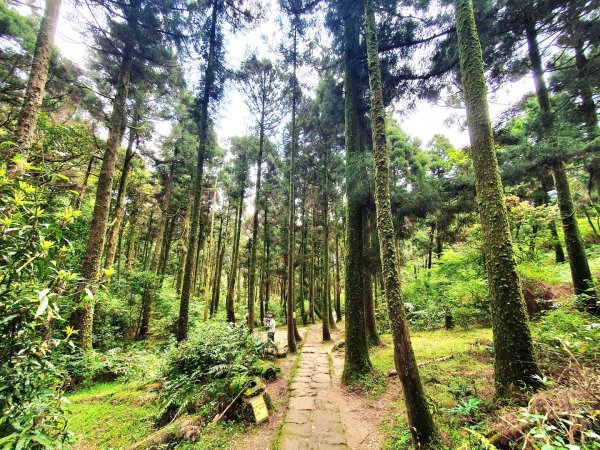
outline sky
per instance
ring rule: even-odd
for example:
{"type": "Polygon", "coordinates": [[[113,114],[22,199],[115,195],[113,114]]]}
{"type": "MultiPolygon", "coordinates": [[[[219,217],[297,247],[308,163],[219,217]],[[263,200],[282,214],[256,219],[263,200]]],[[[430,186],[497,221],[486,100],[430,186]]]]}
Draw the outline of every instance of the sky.
{"type": "MultiPolygon", "coordinates": [[[[397,121],[409,136],[420,139],[425,144],[436,134],[444,134],[458,148],[469,144],[469,137],[465,125],[465,110],[422,101],[409,110],[400,101],[395,104],[392,113],[397,121]]],[[[273,48],[281,33],[281,25],[277,24],[276,15],[271,4],[271,11],[267,11],[266,19],[260,26],[241,35],[229,36],[226,41],[226,50],[229,68],[237,68],[248,52],[255,51],[261,56],[273,55],[273,48]]],[[[83,19],[91,13],[84,11],[76,10],[72,0],[64,0],[61,9],[55,42],[62,53],[80,66],[85,66],[88,48],[85,44],[86,38],[80,32],[84,25],[83,19]]],[[[244,103],[242,95],[230,85],[219,109],[219,114],[215,121],[216,129],[221,146],[228,147],[229,138],[235,135],[252,133],[252,119],[244,103]]],[[[524,78],[518,82],[507,85],[490,97],[490,113],[493,122],[512,104],[519,100],[523,95],[533,90],[533,81],[529,78],[524,78]]],[[[163,135],[167,135],[171,126],[167,123],[155,123],[156,131],[163,135]]],[[[306,73],[304,82],[308,77],[308,84],[316,85],[315,74],[306,73]]]]}

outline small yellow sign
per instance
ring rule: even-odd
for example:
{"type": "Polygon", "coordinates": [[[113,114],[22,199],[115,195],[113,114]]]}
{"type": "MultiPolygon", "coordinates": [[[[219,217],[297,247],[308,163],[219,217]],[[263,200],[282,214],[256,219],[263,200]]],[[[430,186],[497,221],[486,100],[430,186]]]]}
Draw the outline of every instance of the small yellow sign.
{"type": "Polygon", "coordinates": [[[254,415],[255,421],[257,423],[261,423],[268,418],[268,411],[266,403],[263,394],[258,395],[244,400],[249,403],[252,407],[254,415]]]}

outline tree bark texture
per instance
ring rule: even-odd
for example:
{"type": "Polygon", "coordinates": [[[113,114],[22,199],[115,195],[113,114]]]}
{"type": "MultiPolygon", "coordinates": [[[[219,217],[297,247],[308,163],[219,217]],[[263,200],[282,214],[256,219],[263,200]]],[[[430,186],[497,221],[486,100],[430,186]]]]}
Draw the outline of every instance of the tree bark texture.
{"type": "MultiPolygon", "coordinates": [[[[357,70],[361,61],[359,51],[359,32],[364,2],[349,7],[344,19],[345,52],[344,56],[345,124],[346,172],[346,237],[347,247],[345,285],[346,319],[345,323],[346,345],[343,379],[344,383],[350,383],[353,379],[370,372],[372,367],[369,357],[365,330],[364,307],[363,225],[362,196],[360,190],[360,176],[354,168],[360,166],[361,150],[358,103],[357,70]]],[[[323,315],[327,314],[327,310],[323,310],[323,315]]]]}
{"type": "MultiPolygon", "coordinates": [[[[561,217],[575,294],[581,296],[581,304],[583,308],[595,314],[600,314],[597,291],[591,273],[587,256],[580,233],[565,166],[565,160],[557,160],[552,162],[552,174],[554,178],[558,199],[558,205],[561,217]]],[[[554,114],[552,110],[547,86],[544,79],[544,75],[538,42],[536,25],[532,18],[526,22],[526,35],[528,46],[528,52],[536,90],[536,94],[539,106],[542,113],[542,123],[547,133],[551,136],[554,119],[554,114]]]]}
{"type": "MultiPolygon", "coordinates": [[[[17,144],[25,157],[31,146],[37,123],[38,116],[42,105],[51,58],[53,43],[60,10],[61,0],[46,0],[46,5],[38,33],[24,101],[19,116],[17,128],[17,144]]],[[[24,160],[17,171],[24,169],[25,158],[24,160]]]]}
{"type": "Polygon", "coordinates": [[[389,181],[390,163],[385,134],[385,113],[379,61],[376,23],[372,1],[368,0],[366,7],[366,29],[371,108],[371,122],[373,138],[373,152],[375,164],[375,194],[377,225],[380,247],[380,256],[391,329],[393,337],[395,365],[402,384],[410,428],[413,438],[414,448],[432,448],[437,435],[432,416],[429,410],[411,343],[401,290],[398,262],[396,258],[395,238],[391,206],[389,181]]]}
{"type": "Polygon", "coordinates": [[[472,0],[455,0],[455,18],[458,37],[460,64],[464,97],[467,109],[467,120],[471,142],[471,155],[473,162],[483,238],[483,245],[491,297],[491,312],[495,351],[495,371],[496,395],[500,397],[510,395],[511,390],[525,385],[535,387],[539,384],[535,377],[540,375],[534,354],[525,305],[512,247],[511,236],[502,183],[500,178],[487,102],[487,90],[482,59],[482,53],[474,17],[472,0]]]}
{"type": "Polygon", "coordinates": [[[295,354],[297,350],[295,320],[295,279],[294,274],[295,266],[294,262],[295,242],[295,160],[297,141],[296,109],[297,97],[297,82],[296,78],[297,62],[297,35],[298,31],[294,22],[293,29],[293,51],[292,93],[291,144],[289,163],[289,187],[288,210],[288,231],[287,254],[287,331],[288,351],[295,354]]]}
{"type": "Polygon", "coordinates": [[[75,295],[75,302],[77,306],[72,318],[74,328],[79,331],[75,338],[79,346],[87,350],[92,349],[92,334],[94,307],[94,301],[86,294],[82,300],[83,289],[87,287],[93,293],[98,277],[106,233],[117,152],[122,138],[127,117],[126,101],[128,96],[130,77],[133,61],[133,44],[129,39],[124,47],[116,88],[116,92],[109,124],[109,132],[101,169],[98,180],[94,207],[90,226],[86,251],[82,265],[82,278],[75,295]]]}

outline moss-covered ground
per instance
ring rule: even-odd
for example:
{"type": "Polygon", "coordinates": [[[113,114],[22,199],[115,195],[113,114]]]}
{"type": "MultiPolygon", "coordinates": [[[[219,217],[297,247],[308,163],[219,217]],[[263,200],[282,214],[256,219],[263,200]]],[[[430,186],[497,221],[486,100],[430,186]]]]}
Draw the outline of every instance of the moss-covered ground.
{"type": "Polygon", "coordinates": [[[76,436],[78,440],[75,447],[81,449],[114,449],[123,448],[139,440],[152,432],[154,415],[157,411],[156,395],[134,383],[111,382],[98,384],[79,390],[68,396],[69,402],[68,408],[69,428],[76,436]]]}
{"type": "MultiPolygon", "coordinates": [[[[485,328],[464,329],[415,332],[411,336],[417,361],[421,364],[420,371],[427,395],[434,411],[436,421],[449,448],[454,448],[451,443],[461,441],[460,436],[466,434],[461,428],[466,421],[471,420],[471,416],[449,411],[472,398],[490,400],[493,395],[493,360],[487,345],[491,338],[491,329],[485,328]],[[450,357],[442,361],[435,360],[450,357]]],[[[395,449],[410,448],[410,434],[406,424],[405,408],[397,377],[390,377],[389,386],[383,390],[379,387],[380,395],[390,394],[394,397],[390,407],[390,415],[381,425],[381,431],[386,440],[384,448],[395,449]]],[[[370,354],[375,371],[386,373],[394,369],[393,350],[390,335],[382,335],[383,346],[374,348],[370,354]]],[[[480,404],[476,410],[481,410],[484,405],[480,404]]],[[[367,391],[373,387],[365,386],[367,391]]]]}

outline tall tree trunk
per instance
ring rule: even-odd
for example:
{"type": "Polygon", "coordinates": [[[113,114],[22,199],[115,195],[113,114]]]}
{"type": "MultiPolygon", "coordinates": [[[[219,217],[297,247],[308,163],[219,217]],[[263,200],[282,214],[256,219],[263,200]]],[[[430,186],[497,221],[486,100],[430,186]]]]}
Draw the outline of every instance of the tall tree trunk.
{"type": "Polygon", "coordinates": [[[211,273],[212,259],[214,252],[214,229],[215,215],[217,196],[217,179],[215,176],[215,180],[211,216],[211,220],[207,253],[205,264],[206,268],[205,272],[204,293],[204,321],[208,320],[210,311],[209,298],[211,298],[209,295],[211,287],[211,273]]]}
{"type": "Polygon", "coordinates": [[[555,261],[558,265],[558,263],[562,263],[566,261],[564,252],[558,233],[555,221],[552,219],[549,225],[555,251],[555,261]]]}
{"type": "Polygon", "coordinates": [[[201,105],[199,129],[199,142],[195,177],[194,198],[192,210],[192,217],[186,262],[182,286],[178,324],[177,339],[179,343],[188,338],[189,303],[193,285],[192,280],[196,260],[195,253],[198,242],[198,236],[200,225],[200,209],[204,162],[207,153],[208,139],[208,114],[210,98],[215,78],[216,50],[216,31],[219,2],[215,1],[212,7],[211,22],[209,36],[209,47],[207,64],[204,79],[204,91],[201,105]]]}
{"type": "Polygon", "coordinates": [[[323,281],[324,285],[323,300],[322,329],[322,337],[324,342],[331,341],[330,324],[334,322],[330,317],[330,292],[329,249],[329,200],[328,191],[329,187],[328,180],[329,176],[328,169],[328,150],[324,151],[324,178],[323,201],[323,273],[324,277],[323,281]]]}
{"type": "MultiPolygon", "coordinates": [[[[268,233],[265,233],[265,311],[269,312],[270,288],[270,238],[268,237],[268,233]]],[[[267,217],[267,211],[265,208],[265,221],[267,217]]]]}
{"type": "Polygon", "coordinates": [[[331,305],[330,260],[329,233],[329,149],[325,146],[323,158],[323,175],[324,179],[323,200],[323,262],[324,266],[323,271],[324,276],[323,285],[324,292],[323,299],[324,306],[323,311],[323,341],[327,341],[331,340],[331,328],[335,328],[335,323],[333,316],[331,305]]]}
{"type": "Polygon", "coordinates": [[[596,315],[600,314],[600,307],[597,303],[597,294],[592,274],[588,262],[576,219],[574,207],[565,168],[564,163],[560,162],[555,165],[553,172],[558,198],[558,204],[561,215],[565,239],[575,294],[580,297],[580,302],[583,308],[589,312],[596,315]]]}
{"type": "Polygon", "coordinates": [[[377,228],[380,246],[380,256],[391,329],[393,337],[395,365],[402,384],[410,428],[413,438],[414,448],[432,448],[437,435],[432,416],[429,410],[419,374],[411,343],[401,291],[399,269],[396,253],[390,195],[389,167],[390,163],[385,134],[385,113],[379,61],[376,24],[372,0],[367,0],[366,15],[367,50],[371,105],[371,121],[373,140],[373,154],[375,162],[375,193],[377,228]]]}
{"type": "Polygon", "coordinates": [[[117,153],[123,134],[127,116],[126,102],[128,95],[130,77],[133,61],[133,43],[129,39],[124,47],[116,88],[116,92],[109,124],[109,132],[101,170],[98,180],[94,207],[85,256],[81,267],[82,279],[76,291],[74,300],[77,307],[72,316],[73,327],[77,330],[76,340],[79,346],[86,350],[92,349],[92,333],[94,309],[93,299],[86,295],[82,299],[82,295],[86,287],[93,293],[98,278],[106,232],[117,153]]]}
{"type": "Polygon", "coordinates": [[[495,371],[496,393],[497,397],[510,396],[511,392],[524,384],[533,387],[538,385],[536,378],[540,373],[535,360],[527,316],[514,256],[504,194],[495,151],[487,101],[487,95],[481,49],[474,18],[472,0],[454,0],[463,90],[467,111],[467,121],[470,135],[472,156],[483,239],[483,245],[491,297],[491,311],[495,353],[495,371]]]}
{"type": "Polygon", "coordinates": [[[297,63],[297,35],[298,31],[295,22],[293,28],[293,51],[292,94],[291,141],[291,145],[289,161],[289,187],[288,210],[288,231],[287,254],[287,329],[288,352],[292,353],[297,353],[295,318],[295,281],[294,272],[295,266],[294,262],[295,240],[295,158],[297,143],[296,107],[297,99],[297,89],[298,89],[296,77],[297,63]]]}
{"type": "Polygon", "coordinates": [[[590,83],[590,77],[588,63],[584,50],[584,42],[578,41],[575,46],[575,57],[579,90],[581,99],[581,110],[585,123],[588,139],[593,140],[598,137],[598,122],[596,106],[593,96],[593,92],[590,83]]]}
{"type": "Polygon", "coordinates": [[[592,144],[587,153],[590,155],[590,161],[586,162],[586,168],[589,174],[590,180],[589,186],[590,198],[593,187],[595,187],[598,194],[597,201],[600,201],[600,158],[598,150],[599,144],[594,140],[598,138],[599,133],[596,106],[593,95],[593,91],[590,84],[590,77],[588,60],[585,54],[584,47],[584,43],[579,38],[575,45],[575,58],[579,91],[581,102],[580,110],[584,118],[588,141],[592,144]]]}
{"type": "MultiPolygon", "coordinates": [[[[316,271],[316,264],[315,260],[316,250],[316,242],[315,235],[314,231],[311,235],[312,241],[311,245],[310,266],[309,289],[309,300],[311,309],[313,312],[312,323],[315,323],[315,318],[314,314],[316,310],[315,305],[315,293],[316,271]]],[[[314,214],[313,216],[313,224],[314,222],[314,214]]]]}
{"type": "Polygon", "coordinates": [[[432,260],[434,243],[435,231],[436,227],[435,222],[431,224],[429,236],[428,255],[427,266],[427,268],[429,271],[432,267],[432,260]]]}
{"type": "MultiPolygon", "coordinates": [[[[364,291],[365,299],[364,303],[365,315],[365,329],[367,340],[370,345],[380,345],[381,341],[377,329],[375,313],[375,306],[373,296],[373,277],[374,267],[370,264],[365,268],[364,275],[364,291]]],[[[372,222],[370,217],[365,213],[364,218],[365,233],[367,237],[366,242],[367,248],[372,248],[372,222]]]]}
{"type": "Polygon", "coordinates": [[[211,303],[210,316],[212,317],[218,310],[220,295],[221,282],[222,270],[225,248],[223,236],[227,239],[229,219],[229,214],[225,213],[221,215],[218,239],[217,244],[217,258],[213,286],[211,303]],[[225,226],[223,226],[223,221],[225,217],[225,226]]]}
{"type": "Polygon", "coordinates": [[[162,287],[164,283],[164,280],[172,242],[173,240],[173,235],[176,224],[176,216],[170,215],[168,219],[165,237],[163,240],[163,248],[161,251],[161,260],[159,264],[159,268],[160,280],[159,285],[162,287]]]}
{"type": "MultiPolygon", "coordinates": [[[[305,287],[306,275],[306,244],[308,232],[308,229],[306,221],[306,192],[307,184],[305,183],[303,187],[301,214],[301,239],[300,250],[301,256],[299,290],[299,297],[302,307],[302,317],[303,325],[307,326],[308,318],[312,311],[310,301],[309,302],[309,311],[305,316],[304,308],[306,285],[305,287]]],[[[311,318],[314,324],[314,318],[311,318]]]]}
{"type": "Polygon", "coordinates": [[[104,267],[108,269],[112,267],[114,262],[117,240],[120,231],[125,210],[125,200],[127,185],[127,180],[132,160],[134,156],[133,146],[137,133],[137,128],[139,117],[136,111],[132,122],[129,135],[129,141],[127,146],[116,200],[114,210],[112,226],[110,230],[106,248],[106,254],[104,267]]]}
{"type": "Polygon", "coordinates": [[[338,322],[342,320],[341,305],[341,282],[340,269],[339,246],[339,235],[336,231],[335,240],[335,296],[335,301],[336,321],[338,322]]]}
{"type": "MultiPolygon", "coordinates": [[[[239,203],[237,208],[235,225],[234,238],[229,275],[226,303],[227,321],[230,322],[235,322],[235,313],[234,296],[236,280],[236,277],[238,270],[239,244],[240,240],[244,193],[243,188],[240,194],[239,203]]],[[[241,288],[238,283],[238,292],[241,288]]]]}
{"type": "Polygon", "coordinates": [[[254,329],[254,312],[255,294],[256,262],[257,257],[259,217],[261,186],[261,180],[263,156],[265,132],[264,127],[265,114],[264,93],[263,94],[263,99],[260,123],[259,126],[259,150],[257,160],[257,166],[255,192],[254,211],[253,217],[252,238],[250,252],[250,258],[248,280],[248,326],[251,333],[254,329]]]}
{"type": "Polygon", "coordinates": [[[363,221],[363,194],[361,190],[362,179],[356,167],[360,167],[362,159],[361,151],[359,114],[358,69],[361,59],[359,48],[359,32],[364,2],[360,1],[350,7],[344,18],[345,51],[344,57],[345,125],[346,171],[346,240],[347,246],[345,284],[346,319],[345,323],[346,337],[346,347],[343,377],[344,383],[349,383],[354,379],[371,371],[371,363],[369,358],[367,340],[365,332],[364,304],[363,221]]]}
{"type": "Polygon", "coordinates": [[[136,238],[138,234],[137,225],[138,227],[138,215],[136,209],[132,213],[130,220],[127,252],[126,263],[126,269],[129,273],[132,271],[135,254],[136,242],[136,238]]]}
{"type": "Polygon", "coordinates": [[[189,201],[183,226],[181,242],[181,251],[179,259],[178,268],[178,272],[176,286],[176,291],[178,294],[180,293],[184,275],[188,250],[189,231],[190,227],[191,217],[191,208],[193,201],[189,201]]]}
{"type": "MultiPolygon", "coordinates": [[[[569,185],[564,161],[556,159],[551,166],[558,198],[558,205],[561,217],[575,294],[581,297],[581,306],[594,314],[600,314],[600,307],[597,302],[598,296],[579,229],[569,185]]],[[[552,135],[554,117],[545,80],[537,37],[536,24],[532,18],[526,21],[526,33],[529,57],[536,89],[536,94],[539,106],[542,113],[542,124],[547,134],[552,135]]]]}
{"type": "Polygon", "coordinates": [[[13,169],[17,172],[24,170],[27,154],[30,149],[37,124],[38,115],[41,109],[51,58],[53,43],[61,4],[61,0],[46,0],[45,10],[38,33],[24,101],[19,116],[17,127],[16,139],[19,150],[23,155],[21,162],[13,169]]]}

